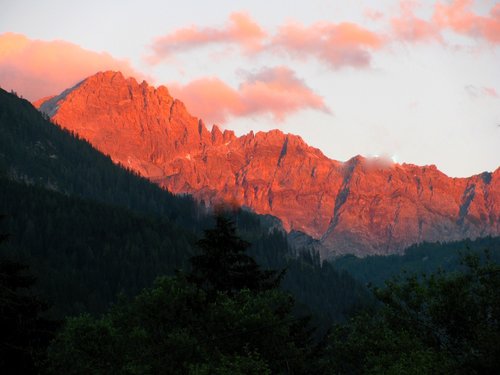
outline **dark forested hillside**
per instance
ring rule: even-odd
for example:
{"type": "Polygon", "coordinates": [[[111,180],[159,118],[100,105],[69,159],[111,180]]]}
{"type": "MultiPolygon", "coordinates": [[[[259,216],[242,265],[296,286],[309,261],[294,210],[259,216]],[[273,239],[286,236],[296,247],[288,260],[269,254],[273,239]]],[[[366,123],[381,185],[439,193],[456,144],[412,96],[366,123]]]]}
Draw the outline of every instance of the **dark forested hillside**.
{"type": "MultiPolygon", "coordinates": [[[[62,130],[45,119],[26,101],[0,90],[0,213],[8,215],[1,229],[11,235],[10,240],[2,246],[1,252],[29,264],[38,278],[38,288],[55,307],[54,311],[57,316],[85,311],[95,313],[103,312],[121,291],[131,296],[149,285],[159,275],[173,273],[175,269],[187,267],[189,258],[199,250],[194,245],[205,229],[214,225],[213,218],[208,209],[198,204],[190,197],[173,195],[142,178],[116,165],[85,142],[62,130]]],[[[343,319],[347,311],[369,300],[367,292],[346,273],[337,273],[328,263],[321,264],[317,256],[307,253],[300,255],[290,248],[286,235],[276,219],[256,215],[245,210],[234,210],[229,214],[236,224],[239,234],[252,245],[249,251],[263,268],[288,269],[282,285],[313,311],[334,320],[343,319]]]]}
{"type": "Polygon", "coordinates": [[[500,237],[486,237],[473,240],[468,240],[446,243],[424,243],[412,246],[405,250],[404,255],[376,256],[371,256],[360,258],[353,255],[342,256],[332,261],[334,268],[347,272],[364,284],[371,283],[377,286],[383,285],[385,281],[404,272],[411,274],[430,274],[440,269],[444,271],[458,271],[461,267],[460,263],[462,256],[473,253],[484,257],[486,249],[493,262],[500,263],[500,237]]]}
{"type": "Polygon", "coordinates": [[[123,168],[116,167],[110,158],[97,151],[87,142],[75,136],[46,120],[30,103],[0,89],[0,172],[14,180],[23,181],[31,185],[36,185],[68,195],[77,196],[132,209],[139,212],[159,214],[181,222],[186,226],[195,223],[203,212],[190,196],[175,196],[133,173],[123,168]]]}
{"type": "Polygon", "coordinates": [[[57,315],[104,311],[120,292],[135,294],[145,287],[151,285],[156,276],[170,273],[184,266],[189,256],[193,255],[194,233],[185,230],[166,218],[147,216],[135,213],[127,209],[92,202],[12,181],[0,179],[0,212],[8,214],[2,225],[2,231],[10,234],[9,241],[3,245],[2,253],[31,266],[38,279],[38,286],[48,300],[55,304],[57,315]]]}

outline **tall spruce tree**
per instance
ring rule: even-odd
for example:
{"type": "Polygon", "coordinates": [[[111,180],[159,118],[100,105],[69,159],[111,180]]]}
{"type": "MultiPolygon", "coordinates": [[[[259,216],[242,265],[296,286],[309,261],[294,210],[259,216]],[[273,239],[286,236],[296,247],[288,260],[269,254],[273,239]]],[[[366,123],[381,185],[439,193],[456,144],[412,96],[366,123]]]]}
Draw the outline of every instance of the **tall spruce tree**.
{"type": "Polygon", "coordinates": [[[201,254],[190,258],[192,269],[188,276],[188,280],[210,292],[220,291],[230,293],[246,289],[253,291],[264,291],[278,287],[285,271],[261,270],[259,266],[254,259],[245,253],[251,244],[237,236],[234,222],[219,213],[216,217],[216,226],[212,229],[205,230],[204,237],[196,243],[201,250],[201,254]]]}
{"type": "Polygon", "coordinates": [[[233,221],[218,215],[215,228],[206,231],[204,238],[197,243],[203,252],[191,260],[193,267],[191,274],[158,278],[153,288],[146,289],[133,299],[123,298],[99,319],[86,315],[69,319],[50,347],[48,372],[55,374],[119,374],[126,373],[149,374],[273,374],[283,373],[306,374],[322,374],[322,368],[317,366],[322,352],[312,340],[313,329],[308,325],[308,318],[294,315],[294,298],[277,288],[284,272],[263,271],[251,257],[245,254],[249,244],[238,236],[233,221]]]}

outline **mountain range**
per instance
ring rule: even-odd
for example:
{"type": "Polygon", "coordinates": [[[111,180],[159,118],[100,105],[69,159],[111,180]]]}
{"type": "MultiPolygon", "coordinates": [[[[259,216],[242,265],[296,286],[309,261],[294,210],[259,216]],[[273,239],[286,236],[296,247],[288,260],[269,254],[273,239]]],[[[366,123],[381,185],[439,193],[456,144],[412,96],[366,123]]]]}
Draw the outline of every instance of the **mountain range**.
{"type": "MultiPolygon", "coordinates": [[[[9,259],[28,265],[37,282],[37,292],[53,306],[52,314],[58,317],[83,313],[99,314],[105,311],[121,293],[131,296],[152,285],[155,278],[189,270],[189,258],[200,251],[197,242],[215,223],[214,212],[187,195],[174,195],[142,177],[117,165],[87,142],[48,121],[27,101],[0,89],[0,237],[9,239],[0,243],[0,260],[9,259]]],[[[247,251],[263,269],[286,270],[280,287],[293,294],[304,309],[309,309],[328,321],[345,319],[349,311],[371,301],[368,291],[345,272],[338,272],[327,262],[321,262],[317,253],[291,246],[292,241],[275,218],[256,214],[244,209],[231,209],[222,213],[236,225],[238,236],[251,244],[247,251]]]]}
{"type": "Polygon", "coordinates": [[[383,159],[356,156],[345,162],[330,159],[319,150],[306,144],[301,137],[276,130],[236,136],[233,130],[221,130],[216,124],[209,130],[202,120],[192,116],[182,102],[172,97],[165,86],[154,87],[123,76],[120,72],[107,71],[95,74],[58,95],[36,101],[34,105],[54,122],[88,141],[101,152],[110,156],[114,162],[132,170],[176,194],[190,194],[209,205],[221,203],[248,207],[257,213],[273,215],[281,220],[285,230],[303,232],[321,242],[323,258],[348,253],[359,255],[400,253],[408,246],[425,241],[449,241],[500,234],[500,168],[466,178],[450,178],[435,167],[393,163],[383,159]]]}

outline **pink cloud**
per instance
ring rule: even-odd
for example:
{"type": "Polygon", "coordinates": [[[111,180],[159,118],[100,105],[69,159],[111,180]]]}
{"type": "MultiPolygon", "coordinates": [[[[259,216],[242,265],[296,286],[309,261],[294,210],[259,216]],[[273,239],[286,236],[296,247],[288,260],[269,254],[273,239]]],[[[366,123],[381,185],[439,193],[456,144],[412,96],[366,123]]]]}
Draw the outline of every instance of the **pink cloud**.
{"type": "Polygon", "coordinates": [[[394,39],[414,42],[436,40],[443,41],[442,35],[442,31],[447,29],[459,34],[479,39],[483,39],[491,43],[500,43],[500,4],[496,4],[490,11],[488,16],[483,16],[475,14],[470,9],[473,4],[473,0],[453,0],[446,4],[436,2],[431,18],[427,20],[417,17],[414,13],[414,8],[421,5],[416,1],[405,0],[400,2],[401,14],[391,19],[391,24],[394,35],[394,39]]]}
{"type": "Polygon", "coordinates": [[[35,100],[42,97],[58,93],[75,84],[79,81],[99,71],[108,70],[118,70],[127,75],[132,75],[139,78],[144,78],[144,76],[135,71],[127,60],[117,60],[107,53],[98,53],[84,49],[74,44],[63,41],[50,41],[32,40],[23,35],[11,33],[0,34],[0,86],[7,90],[13,90],[30,100],[35,100]]]}
{"type": "Polygon", "coordinates": [[[168,85],[170,93],[184,102],[191,113],[202,118],[209,123],[223,124],[230,115],[234,114],[239,115],[244,111],[244,106],[242,100],[238,91],[227,85],[219,79],[214,77],[202,78],[193,81],[185,85],[181,85],[177,83],[171,83],[168,85]]]}
{"type": "Polygon", "coordinates": [[[492,43],[500,43],[500,4],[496,4],[490,11],[488,16],[481,16],[474,13],[469,9],[473,5],[473,0],[455,0],[448,4],[437,3],[433,19],[435,23],[441,27],[452,29],[454,32],[472,37],[484,39],[492,43]]]}
{"type": "Polygon", "coordinates": [[[277,67],[275,68],[265,68],[256,74],[248,75],[246,80],[239,85],[238,89],[233,88],[216,78],[201,78],[185,85],[173,84],[169,85],[169,89],[173,95],[181,99],[193,113],[211,123],[223,124],[231,117],[237,117],[271,115],[275,121],[281,122],[289,115],[304,109],[313,109],[325,112],[330,112],[322,98],[314,93],[305,83],[296,77],[294,72],[285,67],[277,67]]]}
{"type": "Polygon", "coordinates": [[[470,84],[464,87],[465,90],[469,96],[473,99],[488,97],[495,99],[499,98],[498,94],[495,88],[482,86],[484,87],[480,87],[470,84]]]}
{"type": "Polygon", "coordinates": [[[204,45],[222,43],[233,43],[241,46],[248,51],[255,51],[260,49],[262,40],[266,37],[266,32],[245,13],[232,13],[229,18],[229,22],[223,28],[200,28],[195,26],[179,29],[170,34],[157,38],[152,45],[154,55],[148,59],[152,63],[156,63],[175,52],[184,51],[204,46],[204,45]]]}
{"type": "Polygon", "coordinates": [[[483,93],[487,96],[494,98],[498,98],[498,94],[495,88],[487,87],[483,87],[483,93]]]}
{"type": "Polygon", "coordinates": [[[337,24],[326,22],[319,22],[309,26],[305,26],[298,23],[291,23],[281,26],[275,36],[269,36],[267,32],[247,15],[243,13],[232,13],[228,22],[223,28],[204,28],[193,26],[177,30],[171,33],[156,39],[152,45],[153,55],[147,58],[148,62],[155,64],[177,52],[182,52],[212,44],[235,44],[241,47],[246,53],[257,54],[266,51],[286,53],[293,57],[313,56],[335,68],[346,66],[364,67],[370,64],[370,50],[378,49],[382,44],[382,40],[379,35],[353,23],[343,23],[337,24]]]}
{"type": "Polygon", "coordinates": [[[400,2],[401,15],[391,18],[391,24],[395,39],[411,42],[434,40],[441,40],[440,27],[434,23],[417,17],[414,13],[414,9],[417,4],[415,2],[405,1],[400,2]]]}
{"type": "Polygon", "coordinates": [[[368,8],[363,11],[364,18],[365,17],[374,21],[378,21],[384,18],[384,14],[380,11],[374,9],[368,8]]]}
{"type": "Polygon", "coordinates": [[[345,66],[364,67],[369,65],[371,58],[370,51],[378,49],[383,45],[382,38],[377,34],[353,23],[341,23],[337,24],[325,22],[318,22],[310,26],[305,26],[298,23],[289,23],[281,27],[276,35],[271,42],[270,48],[284,52],[296,57],[313,56],[335,68],[339,68],[345,66]]]}

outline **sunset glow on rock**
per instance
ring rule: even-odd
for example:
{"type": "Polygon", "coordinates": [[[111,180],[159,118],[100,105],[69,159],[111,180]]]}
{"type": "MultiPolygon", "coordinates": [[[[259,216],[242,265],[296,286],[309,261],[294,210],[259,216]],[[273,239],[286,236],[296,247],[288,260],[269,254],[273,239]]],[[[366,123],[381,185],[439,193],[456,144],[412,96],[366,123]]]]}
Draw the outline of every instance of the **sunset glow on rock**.
{"type": "Polygon", "coordinates": [[[4,0],[0,12],[0,374],[293,374],[297,375],[366,374],[496,374],[500,368],[500,0],[370,0],[244,1],[234,0],[132,1],[4,0]]]}
{"type": "Polygon", "coordinates": [[[61,98],[55,97],[41,104],[40,110],[50,113],[55,122],[88,140],[99,150],[111,156],[114,161],[130,168],[175,193],[188,193],[212,205],[222,202],[232,202],[249,207],[258,213],[275,215],[282,221],[286,229],[302,231],[321,241],[332,253],[383,254],[401,251],[411,244],[425,241],[452,240],[500,233],[500,183],[500,170],[468,178],[456,179],[448,177],[433,166],[420,167],[413,165],[393,163],[389,158],[365,158],[358,156],[344,163],[329,159],[319,150],[309,146],[298,136],[277,131],[252,133],[239,137],[229,130],[222,132],[216,126],[210,131],[202,121],[190,115],[183,103],[171,97],[166,87],[155,88],[114,72],[103,72],[90,77],[61,98]]]}

